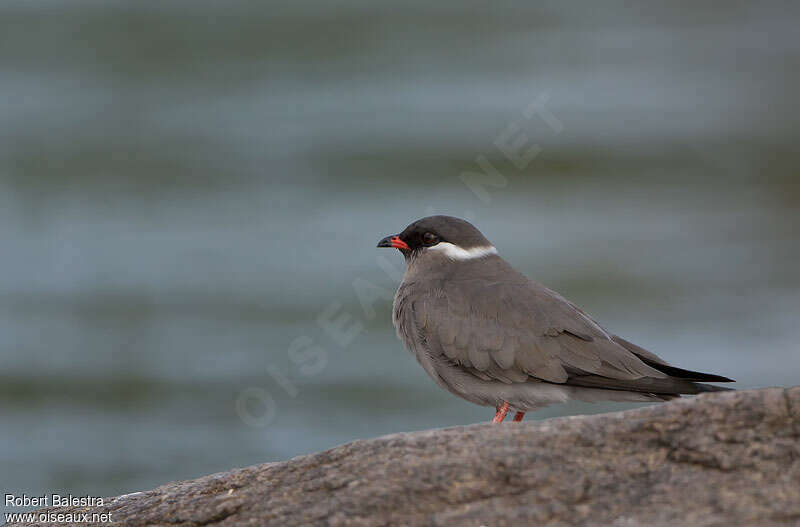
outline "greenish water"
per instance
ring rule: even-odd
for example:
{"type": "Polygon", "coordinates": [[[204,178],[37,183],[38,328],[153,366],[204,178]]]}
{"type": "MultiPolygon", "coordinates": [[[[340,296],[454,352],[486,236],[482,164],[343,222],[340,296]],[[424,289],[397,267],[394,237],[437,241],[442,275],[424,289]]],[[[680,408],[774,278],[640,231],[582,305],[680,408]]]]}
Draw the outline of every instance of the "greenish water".
{"type": "MultiPolygon", "coordinates": [[[[682,366],[734,376],[742,387],[797,384],[800,360],[797,343],[800,194],[796,99],[800,83],[797,9],[789,4],[673,4],[634,11],[620,3],[606,6],[513,3],[503,6],[457,2],[387,4],[314,2],[287,6],[248,2],[87,2],[7,2],[0,6],[0,243],[0,488],[7,492],[114,495],[239,466],[287,458],[363,437],[488,420],[491,412],[457,399],[433,385],[394,336],[386,294],[394,289],[401,256],[375,249],[376,240],[429,213],[448,213],[472,219],[515,266],[571,298],[611,329],[682,366]],[[521,170],[505,158],[494,142],[515,122],[542,151],[521,170]],[[481,199],[458,176],[478,169],[478,155],[484,155],[505,178],[481,199]],[[523,110],[542,97],[559,127],[523,110]],[[318,321],[345,315],[348,337],[318,321]],[[379,300],[366,305],[357,296],[372,292],[379,300]],[[251,427],[248,416],[268,422],[251,427]]],[[[531,418],[626,408],[613,404],[556,406],[531,418]]]]}

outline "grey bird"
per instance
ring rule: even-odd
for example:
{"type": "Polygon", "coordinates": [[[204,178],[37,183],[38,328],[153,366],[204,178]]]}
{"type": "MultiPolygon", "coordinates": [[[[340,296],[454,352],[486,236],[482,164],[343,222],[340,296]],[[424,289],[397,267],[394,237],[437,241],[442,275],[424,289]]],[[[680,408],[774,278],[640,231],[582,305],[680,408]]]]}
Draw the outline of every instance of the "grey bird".
{"type": "Polygon", "coordinates": [[[414,222],[399,234],[384,237],[377,246],[398,248],[405,258],[406,270],[393,302],[393,322],[399,337],[425,370],[441,387],[471,402],[497,409],[493,422],[501,422],[510,410],[516,411],[514,421],[521,421],[526,412],[574,399],[584,401],[663,401],[690,394],[731,389],[699,382],[734,382],[726,377],[682,369],[672,366],[651,352],[607,331],[575,305],[556,292],[524,276],[498,255],[496,248],[470,222],[450,216],[430,216],[414,222]]]}

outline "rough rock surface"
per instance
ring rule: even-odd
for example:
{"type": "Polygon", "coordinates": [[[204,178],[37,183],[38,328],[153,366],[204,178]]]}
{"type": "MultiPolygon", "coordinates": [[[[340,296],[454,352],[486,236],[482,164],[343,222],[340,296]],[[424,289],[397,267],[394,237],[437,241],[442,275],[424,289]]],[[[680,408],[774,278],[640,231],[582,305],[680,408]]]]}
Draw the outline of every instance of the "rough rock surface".
{"type": "MultiPolygon", "coordinates": [[[[541,422],[489,424],[403,434],[353,442],[327,451],[282,462],[259,465],[160,487],[154,490],[112,499],[90,512],[112,511],[114,525],[226,526],[253,525],[430,525],[489,526],[512,525],[563,526],[569,525],[646,526],[800,525],[800,387],[709,394],[621,413],[554,419],[541,422]]],[[[50,512],[87,511],[91,509],[54,509],[50,512]]]]}

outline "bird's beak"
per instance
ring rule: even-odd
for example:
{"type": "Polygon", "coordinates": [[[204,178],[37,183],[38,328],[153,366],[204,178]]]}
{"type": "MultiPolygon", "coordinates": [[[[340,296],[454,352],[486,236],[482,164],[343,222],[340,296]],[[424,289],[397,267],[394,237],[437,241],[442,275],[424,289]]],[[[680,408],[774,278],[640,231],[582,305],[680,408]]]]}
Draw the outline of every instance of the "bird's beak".
{"type": "Polygon", "coordinates": [[[377,247],[391,247],[403,250],[408,250],[411,248],[397,235],[391,235],[382,239],[378,242],[377,247]]]}

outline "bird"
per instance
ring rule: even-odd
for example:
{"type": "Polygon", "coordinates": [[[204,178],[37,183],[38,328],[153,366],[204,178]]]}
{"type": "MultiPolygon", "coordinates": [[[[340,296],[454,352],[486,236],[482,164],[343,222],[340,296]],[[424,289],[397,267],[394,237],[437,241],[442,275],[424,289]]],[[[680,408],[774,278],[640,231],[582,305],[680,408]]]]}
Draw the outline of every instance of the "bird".
{"type": "Polygon", "coordinates": [[[735,382],[724,376],[688,370],[671,365],[653,353],[608,331],[581,309],[558,293],[527,277],[512,267],[482,233],[468,221],[451,216],[435,215],[414,221],[398,234],[387,236],[378,242],[377,247],[398,249],[405,258],[405,272],[393,300],[392,319],[397,335],[431,378],[442,388],[472,403],[495,408],[493,423],[502,423],[509,411],[515,411],[514,422],[521,422],[525,413],[569,400],[655,402],[671,400],[685,394],[731,390],[705,382],[735,382]]]}

